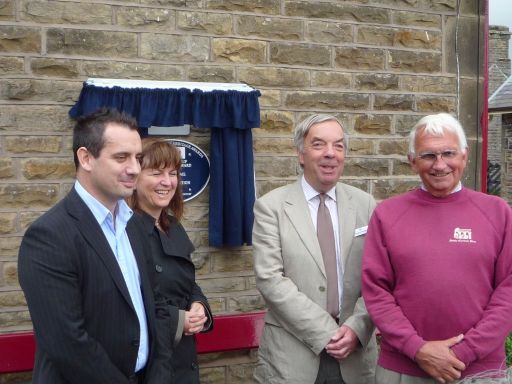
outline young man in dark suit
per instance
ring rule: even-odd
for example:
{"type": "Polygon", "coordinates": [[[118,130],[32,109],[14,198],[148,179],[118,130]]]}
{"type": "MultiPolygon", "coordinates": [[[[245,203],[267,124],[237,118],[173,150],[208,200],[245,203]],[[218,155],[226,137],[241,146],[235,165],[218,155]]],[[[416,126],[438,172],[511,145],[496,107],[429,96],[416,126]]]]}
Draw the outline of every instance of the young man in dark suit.
{"type": "Polygon", "coordinates": [[[143,383],[169,383],[171,351],[166,329],[169,319],[165,303],[155,298],[150,276],[150,264],[145,254],[144,235],[140,231],[124,198],[132,194],[140,168],[138,160],[141,150],[141,142],[136,122],[133,118],[110,109],[103,109],[78,121],[73,131],[73,149],[76,168],[76,180],[74,187],[64,199],[33,223],[26,232],[19,251],[19,280],[25,294],[33,323],[37,346],[33,379],[34,384],[82,383],[86,384],[143,383]]]}

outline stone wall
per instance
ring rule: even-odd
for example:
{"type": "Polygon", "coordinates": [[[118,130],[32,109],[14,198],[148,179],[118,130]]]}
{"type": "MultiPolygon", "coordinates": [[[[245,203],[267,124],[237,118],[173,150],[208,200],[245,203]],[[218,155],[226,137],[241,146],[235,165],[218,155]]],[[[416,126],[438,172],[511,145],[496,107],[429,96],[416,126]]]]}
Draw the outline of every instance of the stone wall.
{"type": "Polygon", "coordinates": [[[490,97],[498,87],[502,85],[505,80],[511,75],[511,62],[509,56],[509,42],[511,35],[508,27],[504,26],[489,26],[489,33],[488,57],[489,75],[489,79],[488,92],[490,97]]]}
{"type": "MultiPolygon", "coordinates": [[[[293,125],[312,112],[328,112],[340,117],[351,137],[349,157],[346,161],[344,180],[371,193],[379,200],[414,187],[419,182],[406,163],[407,134],[413,123],[426,114],[442,111],[459,113],[469,135],[472,155],[464,183],[479,189],[479,159],[477,146],[482,99],[482,53],[483,0],[463,1],[457,24],[457,0],[355,0],[351,1],[259,0],[188,0],[64,1],[0,0],[0,332],[13,332],[31,329],[31,323],[17,279],[16,261],[19,244],[26,227],[67,193],[73,182],[71,143],[72,122],[66,114],[77,98],[83,81],[89,77],[218,82],[243,82],[261,90],[261,128],[254,130],[255,169],[258,195],[296,179],[298,168],[291,137],[293,125]],[[456,31],[460,38],[457,53],[454,48],[456,31]]],[[[261,310],[265,306],[255,288],[250,247],[230,249],[207,247],[207,196],[206,192],[188,204],[185,224],[197,249],[194,255],[199,283],[209,298],[215,313],[261,310]]],[[[255,359],[255,350],[201,356],[201,372],[204,383],[249,383],[255,359]]],[[[194,130],[188,139],[208,150],[208,130],[194,130]]],[[[0,382],[14,382],[15,378],[3,376],[0,382]]]]}

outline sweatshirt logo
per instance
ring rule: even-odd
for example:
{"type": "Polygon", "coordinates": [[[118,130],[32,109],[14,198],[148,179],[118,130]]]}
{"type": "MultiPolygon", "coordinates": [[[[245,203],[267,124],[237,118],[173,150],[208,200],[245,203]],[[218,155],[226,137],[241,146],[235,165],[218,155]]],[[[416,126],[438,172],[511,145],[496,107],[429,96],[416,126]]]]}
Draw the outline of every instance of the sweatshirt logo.
{"type": "Polygon", "coordinates": [[[472,229],[468,228],[465,229],[456,227],[454,230],[453,234],[453,238],[450,239],[449,242],[468,243],[475,243],[477,242],[472,239],[472,229]]]}

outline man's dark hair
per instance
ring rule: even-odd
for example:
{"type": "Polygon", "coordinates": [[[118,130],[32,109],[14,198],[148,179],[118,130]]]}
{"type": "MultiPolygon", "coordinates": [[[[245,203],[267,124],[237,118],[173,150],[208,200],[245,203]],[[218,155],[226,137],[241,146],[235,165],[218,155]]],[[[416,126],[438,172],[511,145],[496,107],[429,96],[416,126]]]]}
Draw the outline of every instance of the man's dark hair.
{"type": "Polygon", "coordinates": [[[104,139],[104,133],[106,126],[110,123],[114,123],[125,126],[132,130],[138,130],[138,124],[134,117],[124,112],[120,112],[116,109],[103,107],[91,114],[78,118],[73,131],[73,150],[75,166],[78,170],[79,163],[77,155],[77,150],[84,146],[94,158],[98,157],[105,144],[104,139]]]}

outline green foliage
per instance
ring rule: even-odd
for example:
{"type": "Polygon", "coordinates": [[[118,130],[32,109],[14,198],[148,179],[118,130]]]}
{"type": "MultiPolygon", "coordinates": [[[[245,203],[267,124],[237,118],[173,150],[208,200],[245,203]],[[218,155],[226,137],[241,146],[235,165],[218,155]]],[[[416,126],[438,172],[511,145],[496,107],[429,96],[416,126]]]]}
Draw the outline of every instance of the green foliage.
{"type": "Polygon", "coordinates": [[[506,358],[508,367],[512,366],[512,334],[510,335],[509,335],[505,341],[506,358]]]}

